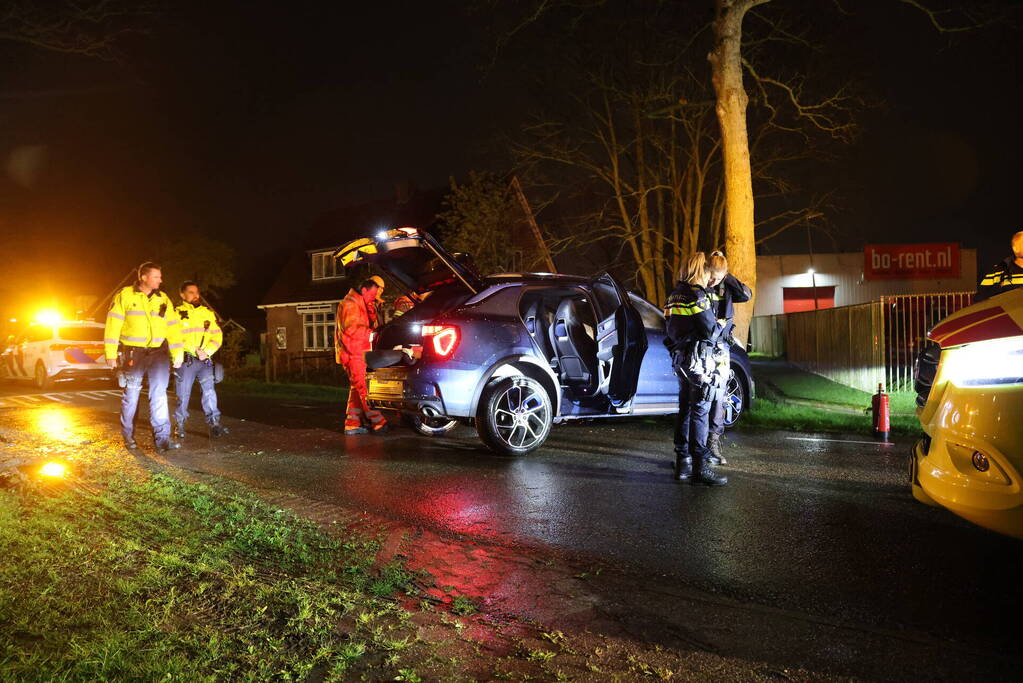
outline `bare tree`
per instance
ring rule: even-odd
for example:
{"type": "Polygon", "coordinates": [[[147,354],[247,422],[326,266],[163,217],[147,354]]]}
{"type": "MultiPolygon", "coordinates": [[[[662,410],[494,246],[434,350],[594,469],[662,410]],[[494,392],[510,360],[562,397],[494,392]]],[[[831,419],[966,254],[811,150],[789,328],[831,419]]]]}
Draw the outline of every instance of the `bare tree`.
{"type": "Polygon", "coordinates": [[[18,43],[45,50],[68,53],[109,60],[117,58],[119,45],[127,35],[144,31],[141,20],[155,15],[157,6],[154,2],[121,0],[80,0],[44,3],[19,0],[8,0],[0,11],[0,40],[18,43]]]}

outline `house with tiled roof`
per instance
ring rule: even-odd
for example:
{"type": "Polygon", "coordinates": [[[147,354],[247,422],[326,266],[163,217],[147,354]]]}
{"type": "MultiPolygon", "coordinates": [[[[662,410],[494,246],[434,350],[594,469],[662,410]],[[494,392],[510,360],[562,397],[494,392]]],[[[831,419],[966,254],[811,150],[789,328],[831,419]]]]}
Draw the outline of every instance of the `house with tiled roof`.
{"type": "Polygon", "coordinates": [[[447,189],[415,192],[400,187],[394,198],[374,201],[329,212],[316,221],[305,237],[298,242],[291,256],[258,307],[266,313],[266,341],[270,376],[329,370],[334,364],[333,342],[336,307],[354,284],[340,267],[335,265],[332,255],[337,248],[353,239],[374,235],[382,229],[403,226],[415,226],[429,231],[435,228],[447,189]]]}

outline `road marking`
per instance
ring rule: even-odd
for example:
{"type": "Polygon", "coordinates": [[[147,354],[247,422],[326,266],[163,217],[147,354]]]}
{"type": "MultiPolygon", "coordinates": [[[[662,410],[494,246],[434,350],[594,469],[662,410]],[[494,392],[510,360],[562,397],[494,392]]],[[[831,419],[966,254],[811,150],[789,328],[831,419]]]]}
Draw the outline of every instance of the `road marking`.
{"type": "Polygon", "coordinates": [[[79,393],[91,398],[98,397],[98,400],[102,400],[110,397],[119,395],[119,392],[99,391],[84,391],[79,393]]]}
{"type": "Polygon", "coordinates": [[[96,396],[92,394],[95,392],[79,392],[77,395],[96,401],[101,401],[105,399],[105,396],[96,396]]]}
{"type": "Polygon", "coordinates": [[[315,406],[296,404],[285,403],[281,403],[280,406],[285,407],[301,408],[306,409],[311,409],[315,408],[315,406]]]}
{"type": "Polygon", "coordinates": [[[41,394],[41,396],[45,397],[51,400],[64,403],[68,403],[72,401],[67,394],[57,394],[50,393],[46,394],[41,394]]]}
{"type": "Polygon", "coordinates": [[[887,446],[892,446],[896,444],[890,442],[868,441],[845,440],[841,439],[831,439],[811,437],[793,437],[789,436],[784,438],[791,440],[796,440],[818,442],[831,442],[836,443],[859,444],[887,446]]]}
{"type": "Polygon", "coordinates": [[[38,403],[34,401],[26,401],[27,396],[17,396],[15,397],[6,397],[6,400],[14,402],[15,405],[25,407],[36,407],[38,403]]]}

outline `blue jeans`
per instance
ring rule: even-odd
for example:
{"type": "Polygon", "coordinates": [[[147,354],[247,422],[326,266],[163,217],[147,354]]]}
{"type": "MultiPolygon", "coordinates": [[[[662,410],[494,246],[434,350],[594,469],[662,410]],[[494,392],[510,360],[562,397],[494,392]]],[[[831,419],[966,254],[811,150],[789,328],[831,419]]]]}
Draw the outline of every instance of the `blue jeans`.
{"type": "Polygon", "coordinates": [[[184,424],[188,417],[188,406],[193,385],[197,379],[201,390],[201,404],[207,424],[215,424],[219,422],[220,416],[215,388],[213,367],[197,359],[184,362],[176,372],[176,385],[177,405],[174,414],[175,423],[184,424]]]}
{"type": "Polygon", "coordinates": [[[679,377],[679,411],[676,418],[674,441],[675,452],[694,459],[694,464],[698,464],[711,454],[706,446],[709,430],[711,400],[704,400],[704,384],[692,384],[685,378],[679,377]]]}
{"type": "Polygon", "coordinates": [[[167,399],[167,391],[169,380],[170,363],[166,348],[133,350],[131,366],[124,360],[121,367],[125,380],[125,385],[122,397],[120,420],[123,436],[127,439],[133,438],[135,417],[144,376],[148,378],[148,393],[151,424],[155,440],[159,442],[170,438],[170,424],[167,399]]]}

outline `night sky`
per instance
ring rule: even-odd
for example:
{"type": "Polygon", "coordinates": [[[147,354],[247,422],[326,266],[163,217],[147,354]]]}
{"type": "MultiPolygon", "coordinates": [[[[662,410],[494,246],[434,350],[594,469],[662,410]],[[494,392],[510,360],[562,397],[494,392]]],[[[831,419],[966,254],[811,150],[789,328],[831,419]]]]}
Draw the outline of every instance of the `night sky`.
{"type": "MultiPolygon", "coordinates": [[[[251,2],[208,6],[181,2],[154,19],[148,35],[126,42],[120,62],[105,62],[0,42],[0,220],[4,304],[56,294],[104,293],[133,265],[149,256],[162,235],[199,231],[229,243],[239,251],[239,286],[223,299],[228,314],[248,317],[299,236],[325,211],[391,194],[394,184],[408,180],[423,188],[437,187],[471,169],[507,169],[506,135],[513,135],[539,97],[528,76],[506,61],[486,73],[479,68],[490,56],[492,22],[486,11],[466,12],[467,2],[379,3],[355,13],[346,4],[251,2]]],[[[814,248],[859,250],[866,241],[958,241],[981,248],[980,268],[1006,253],[1009,235],[1023,226],[1017,202],[1021,145],[1018,92],[1020,55],[1018,35],[1002,25],[951,40],[932,31],[923,17],[902,6],[895,10],[864,12],[833,27],[825,54],[867,80],[883,105],[863,112],[863,133],[826,178],[849,197],[834,220],[837,240],[814,248]]],[[[774,253],[805,249],[805,235],[766,245],[774,253]]],[[[898,4],[877,0],[875,7],[898,4]]]]}

